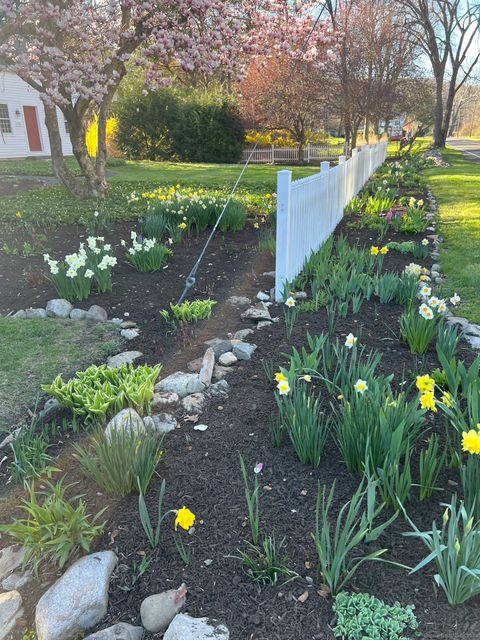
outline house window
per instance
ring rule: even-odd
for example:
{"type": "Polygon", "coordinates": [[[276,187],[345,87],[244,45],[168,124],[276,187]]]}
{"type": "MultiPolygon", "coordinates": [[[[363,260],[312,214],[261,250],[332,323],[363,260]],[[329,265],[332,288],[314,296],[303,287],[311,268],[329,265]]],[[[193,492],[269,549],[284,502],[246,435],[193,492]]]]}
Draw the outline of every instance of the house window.
{"type": "Polygon", "coordinates": [[[70,132],[70,130],[68,122],[65,118],[64,120],[64,125],[66,134],[69,134],[70,132]]]}
{"type": "Polygon", "coordinates": [[[0,133],[12,133],[11,123],[10,120],[8,108],[8,104],[0,104],[0,133]]]}

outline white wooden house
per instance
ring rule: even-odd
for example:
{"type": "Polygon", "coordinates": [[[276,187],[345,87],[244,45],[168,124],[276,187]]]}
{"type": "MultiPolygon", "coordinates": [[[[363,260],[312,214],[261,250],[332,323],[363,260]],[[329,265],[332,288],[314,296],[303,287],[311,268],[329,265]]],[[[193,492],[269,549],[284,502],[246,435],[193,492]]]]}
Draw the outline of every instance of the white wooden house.
{"type": "MultiPolygon", "coordinates": [[[[44,157],[50,155],[50,149],[48,135],[45,123],[44,107],[38,92],[31,87],[15,74],[4,70],[0,70],[0,158],[11,158],[44,157]]],[[[62,140],[62,146],[65,155],[73,155],[67,125],[60,110],[58,110],[59,127],[62,140]]]]}

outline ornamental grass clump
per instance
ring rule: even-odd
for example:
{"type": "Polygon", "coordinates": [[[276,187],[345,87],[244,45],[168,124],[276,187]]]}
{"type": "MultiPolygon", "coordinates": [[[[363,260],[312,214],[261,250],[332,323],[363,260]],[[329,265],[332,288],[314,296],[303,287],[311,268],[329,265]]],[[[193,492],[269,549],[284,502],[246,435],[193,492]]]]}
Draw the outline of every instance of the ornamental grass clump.
{"type": "Polygon", "coordinates": [[[404,632],[415,631],[419,628],[413,609],[413,605],[402,606],[397,601],[392,605],[387,605],[384,601],[366,593],[357,593],[351,594],[342,591],[336,597],[332,607],[336,617],[333,629],[334,637],[344,640],[405,640],[404,632]]]}
{"type": "MultiPolygon", "coordinates": [[[[168,258],[172,254],[171,250],[163,245],[159,244],[155,238],[142,238],[138,236],[134,230],[131,233],[132,246],[127,249],[126,256],[127,261],[139,272],[153,272],[159,270],[166,262],[168,258]]],[[[122,246],[125,246],[125,241],[122,241],[122,246]]]]}
{"type": "Polygon", "coordinates": [[[98,486],[108,493],[124,496],[139,490],[145,495],[156,468],[163,454],[161,447],[161,439],[155,431],[140,431],[127,422],[119,428],[114,428],[107,432],[101,428],[91,437],[86,445],[74,445],[74,456],[88,475],[94,479],[98,486]]]}
{"type": "Polygon", "coordinates": [[[431,531],[421,532],[405,512],[404,514],[413,531],[404,533],[404,536],[417,538],[423,542],[430,553],[409,573],[414,573],[422,569],[431,562],[435,563],[436,571],[434,578],[435,584],[443,590],[450,605],[459,605],[480,594],[480,524],[462,502],[457,506],[457,496],[453,493],[450,504],[443,504],[445,510],[440,530],[434,520],[431,531]]]}
{"type": "Polygon", "coordinates": [[[50,384],[42,385],[42,389],[56,399],[63,406],[70,409],[88,422],[104,422],[107,417],[127,407],[131,407],[142,415],[148,412],[154,393],[154,385],[160,373],[161,365],[153,367],[146,365],[136,367],[130,364],[115,368],[110,368],[105,365],[97,366],[93,365],[82,372],[77,372],[76,376],[65,383],[60,375],[50,384]]]}
{"type": "Polygon", "coordinates": [[[106,523],[97,523],[107,508],[103,509],[92,518],[86,511],[86,505],[81,495],[66,499],[65,494],[74,484],[64,485],[62,478],[53,484],[44,480],[45,488],[36,492],[33,482],[28,489],[28,498],[22,501],[21,508],[26,514],[26,518],[18,518],[8,525],[0,525],[0,532],[8,534],[25,548],[24,564],[31,564],[36,571],[43,561],[54,564],[62,568],[71,557],[81,549],[88,553],[93,540],[101,534],[106,523]]]}

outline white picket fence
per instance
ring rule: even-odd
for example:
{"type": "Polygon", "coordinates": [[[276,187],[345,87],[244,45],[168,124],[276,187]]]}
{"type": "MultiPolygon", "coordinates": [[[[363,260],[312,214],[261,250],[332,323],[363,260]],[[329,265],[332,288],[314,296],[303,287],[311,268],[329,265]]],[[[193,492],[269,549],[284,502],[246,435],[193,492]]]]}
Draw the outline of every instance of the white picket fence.
{"type": "Polygon", "coordinates": [[[330,162],[322,162],[320,172],[308,177],[292,181],[292,171],[283,169],[277,173],[276,268],[275,295],[277,301],[281,300],[286,283],[292,281],[301,271],[307,258],[318,249],[332,233],[342,218],[344,209],[378,167],[385,161],[387,152],[387,142],[380,142],[375,145],[364,145],[360,150],[354,149],[348,161],[345,156],[340,156],[337,166],[330,168],[330,162]]]}
{"type": "MultiPolygon", "coordinates": [[[[248,162],[258,164],[295,164],[299,162],[299,154],[298,145],[293,147],[278,147],[273,145],[255,147],[246,147],[242,153],[242,162],[248,162]]],[[[344,152],[344,144],[335,145],[323,143],[312,143],[304,146],[303,150],[301,163],[309,163],[321,160],[337,160],[344,152]]]]}

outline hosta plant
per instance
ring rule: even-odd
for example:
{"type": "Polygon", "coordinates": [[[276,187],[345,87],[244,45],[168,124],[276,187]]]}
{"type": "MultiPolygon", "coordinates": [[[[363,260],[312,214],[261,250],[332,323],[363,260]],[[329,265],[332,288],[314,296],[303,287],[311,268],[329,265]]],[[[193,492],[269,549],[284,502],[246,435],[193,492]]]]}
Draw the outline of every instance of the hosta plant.
{"type": "Polygon", "coordinates": [[[18,518],[8,525],[0,525],[0,532],[8,534],[25,548],[24,564],[31,564],[36,570],[42,561],[52,562],[62,568],[73,554],[81,549],[88,553],[93,540],[101,534],[105,523],[98,522],[107,508],[103,509],[93,517],[87,514],[86,505],[81,496],[77,496],[67,499],[65,493],[72,485],[64,485],[62,479],[53,484],[44,481],[45,489],[36,492],[34,483],[29,487],[28,498],[23,501],[21,507],[26,514],[25,518],[18,518]]]}
{"type": "Polygon", "coordinates": [[[180,304],[170,304],[170,312],[167,310],[162,310],[160,313],[167,323],[175,325],[179,322],[193,323],[211,317],[213,306],[217,303],[210,299],[200,300],[186,301],[180,304]]]}
{"type": "Polygon", "coordinates": [[[42,385],[42,389],[58,400],[61,405],[72,410],[86,420],[92,422],[102,422],[110,415],[117,412],[126,407],[130,407],[143,414],[148,411],[154,392],[154,385],[160,373],[161,365],[153,367],[146,365],[136,367],[127,364],[117,368],[110,368],[105,365],[97,366],[93,365],[82,372],[78,372],[74,378],[64,382],[61,376],[57,376],[52,384],[42,385]]]}

